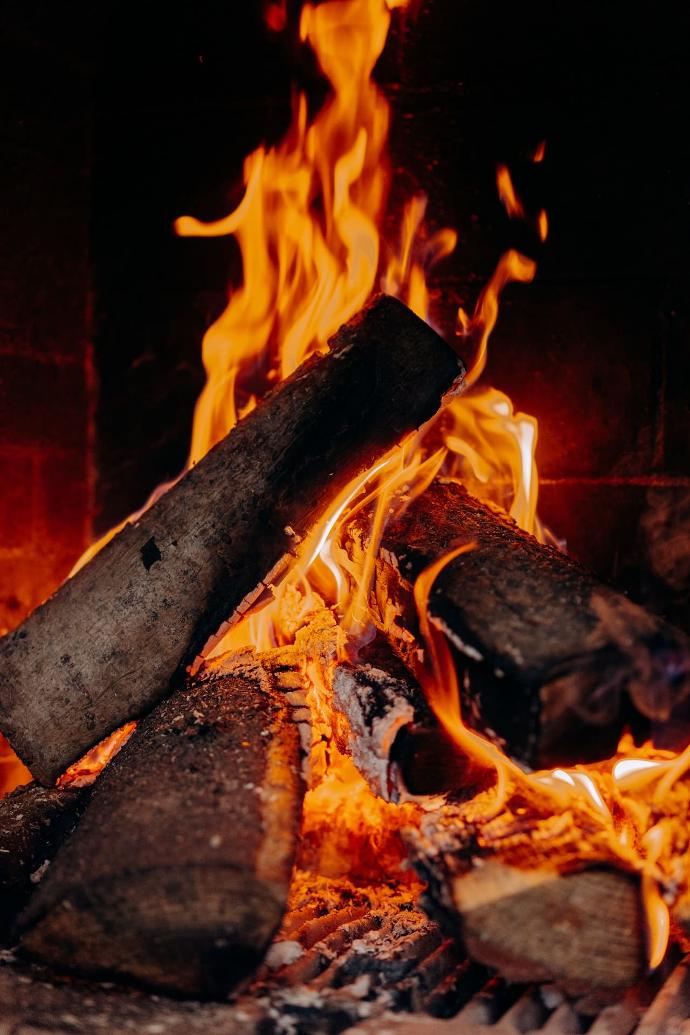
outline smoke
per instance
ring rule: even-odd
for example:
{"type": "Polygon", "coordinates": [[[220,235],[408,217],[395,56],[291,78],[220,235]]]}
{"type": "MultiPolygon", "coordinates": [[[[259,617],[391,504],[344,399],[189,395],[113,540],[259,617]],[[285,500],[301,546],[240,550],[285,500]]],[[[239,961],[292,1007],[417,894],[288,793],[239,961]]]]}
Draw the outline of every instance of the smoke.
{"type": "Polygon", "coordinates": [[[640,524],[645,537],[649,564],[653,573],[676,592],[690,591],[690,488],[685,487],[650,489],[647,495],[647,510],[643,513],[640,524]]]}

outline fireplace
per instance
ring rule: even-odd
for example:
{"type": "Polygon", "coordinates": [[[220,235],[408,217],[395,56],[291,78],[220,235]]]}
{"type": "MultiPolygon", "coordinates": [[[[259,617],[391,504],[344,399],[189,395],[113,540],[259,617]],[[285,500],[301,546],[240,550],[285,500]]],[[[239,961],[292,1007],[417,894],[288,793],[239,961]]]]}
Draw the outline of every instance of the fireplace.
{"type": "MultiPolygon", "coordinates": [[[[648,610],[650,626],[672,653],[683,649],[663,621],[688,630],[686,401],[687,258],[685,254],[683,161],[678,140],[686,79],[678,25],[643,25],[628,11],[587,6],[570,19],[538,2],[530,10],[430,1],[397,5],[375,77],[390,105],[390,199],[381,223],[383,286],[414,307],[422,304],[410,267],[450,248],[441,228],[454,227],[459,244],[427,274],[429,319],[468,362],[470,382],[483,329],[492,331],[483,383],[507,393],[513,407],[538,419],[539,516],[545,527],[528,525],[648,610]],[[472,312],[502,253],[525,255],[507,268],[510,275],[494,330],[487,310],[472,312]],[[425,218],[404,274],[405,229],[421,219],[420,190],[427,195],[425,218]],[[463,318],[475,331],[462,338],[463,318]]],[[[199,226],[172,224],[184,212],[206,222],[222,218],[240,202],[245,156],[315,123],[328,93],[307,27],[299,40],[300,4],[285,1],[240,11],[213,2],[186,13],[107,5],[95,13],[79,6],[59,19],[43,3],[7,16],[12,84],[5,180],[9,212],[3,298],[7,332],[0,355],[3,435],[0,453],[7,489],[0,505],[1,625],[11,630],[64,579],[88,543],[141,508],[157,485],[176,479],[188,456],[195,400],[204,386],[199,343],[242,280],[240,253],[232,236],[196,236],[199,226]],[[309,102],[301,115],[290,85],[296,77],[309,102]]],[[[330,867],[311,887],[307,875],[325,832],[317,824],[303,833],[302,859],[279,935],[229,1006],[206,1006],[195,1019],[189,1005],[64,978],[71,961],[53,950],[54,972],[23,964],[0,975],[18,1018],[48,1027],[56,1010],[89,1024],[163,1031],[197,1023],[250,1032],[291,1023],[296,1030],[379,1030],[381,1011],[412,1015],[413,1031],[453,1016],[459,1032],[500,1022],[519,1030],[594,1030],[608,1018],[630,1032],[653,1002],[649,1030],[663,1031],[669,1015],[686,1015],[684,966],[676,945],[652,978],[626,981],[612,998],[532,983],[541,973],[484,958],[462,920],[472,962],[449,927],[434,888],[454,878],[420,835],[414,843],[418,877],[382,891],[380,875],[330,867]],[[32,1014],[23,985],[45,989],[32,1014]],[[427,915],[420,906],[420,878],[427,882],[427,915]]],[[[378,789],[395,809],[400,784],[437,793],[439,772],[465,772],[462,754],[405,696],[410,668],[417,693],[430,690],[395,632],[396,658],[385,655],[391,643],[362,643],[359,660],[391,676],[415,731],[400,737],[392,717],[390,764],[378,789]]],[[[534,748],[531,730],[517,736],[482,690],[478,710],[511,751],[539,767],[582,763],[614,751],[621,729],[612,722],[607,753],[586,728],[581,743],[534,748]]],[[[94,773],[79,771],[55,811],[55,847],[84,808],[94,773]]],[[[236,398],[243,413],[274,383],[265,361],[256,359],[236,398]]],[[[386,595],[392,568],[416,564],[391,528],[376,586],[386,595]]],[[[147,573],[161,561],[160,539],[152,534],[140,548],[147,573]]],[[[346,671],[339,685],[375,695],[366,673],[346,671]]],[[[647,718],[618,716],[640,739],[649,732],[647,718]]],[[[370,734],[363,711],[347,718],[364,744],[370,734]]],[[[290,684],[299,726],[311,704],[290,684]]],[[[543,585],[555,585],[571,571],[556,560],[543,585]]],[[[452,494],[436,502],[444,514],[467,505],[452,494]]],[[[482,467],[464,454],[475,475],[469,490],[481,495],[482,467]]],[[[194,654],[184,660],[201,680],[212,678],[194,654]]],[[[19,765],[7,749],[6,784],[15,783],[19,765]]],[[[258,577],[267,585],[281,575],[268,564],[258,577]]],[[[266,600],[266,588],[239,605],[253,608],[266,600]]],[[[683,723],[676,721],[673,748],[683,748],[683,723]]],[[[446,612],[438,614],[457,641],[462,639],[446,612]]],[[[446,836],[429,821],[423,837],[446,836]]],[[[220,434],[210,431],[195,461],[220,434]]],[[[378,636],[392,636],[382,616],[378,636]]]]}

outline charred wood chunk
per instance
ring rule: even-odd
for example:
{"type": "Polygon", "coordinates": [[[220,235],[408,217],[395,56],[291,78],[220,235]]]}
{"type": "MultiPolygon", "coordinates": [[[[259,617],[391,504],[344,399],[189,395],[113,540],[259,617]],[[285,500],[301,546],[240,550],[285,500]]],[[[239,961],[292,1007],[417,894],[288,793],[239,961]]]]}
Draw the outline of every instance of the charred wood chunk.
{"type": "Polygon", "coordinates": [[[282,919],[300,822],[302,790],[300,737],[282,689],[286,676],[248,654],[220,665],[157,708],[140,726],[99,780],[83,820],[56,859],[21,921],[23,952],[57,967],[89,974],[127,979],[180,996],[220,997],[257,965],[282,919]]]}
{"type": "Polygon", "coordinates": [[[517,798],[499,816],[481,818],[494,793],[490,790],[464,806],[450,804],[424,817],[418,829],[410,828],[405,835],[414,867],[427,885],[421,905],[477,961],[498,970],[509,981],[528,982],[554,981],[569,994],[580,995],[593,989],[610,990],[627,988],[642,976],[646,964],[639,876],[622,869],[614,854],[569,816],[546,813],[527,817],[517,798]]]}
{"type": "Polygon", "coordinates": [[[374,793],[386,800],[398,802],[408,796],[434,795],[462,785],[469,791],[475,779],[469,763],[439,725],[426,699],[422,688],[382,636],[377,636],[371,643],[361,648],[356,661],[337,663],[333,677],[333,706],[343,720],[337,726],[339,746],[349,754],[374,793]]]}
{"type": "Polygon", "coordinates": [[[460,484],[436,481],[385,531],[379,556],[376,589],[383,629],[413,670],[417,662],[416,619],[412,597],[413,582],[425,567],[461,542],[474,542],[474,549],[454,559],[438,577],[428,602],[431,619],[453,644],[462,674],[463,714],[469,724],[491,735],[511,754],[537,767],[612,755],[625,722],[646,732],[650,723],[687,712],[690,683],[690,641],[680,632],[597,581],[594,576],[555,548],[542,545],[501,512],[471,497],[460,484]]]}
{"type": "Polygon", "coordinates": [[[245,608],[280,569],[298,537],[303,536],[336,493],[405,434],[432,416],[444,395],[464,373],[461,362],[440,337],[398,300],[382,295],[332,337],[329,353],[307,361],[135,523],[125,527],[97,556],[0,644],[0,726],[14,749],[39,781],[51,782],[107,733],[142,715],[175,686],[181,685],[185,668],[236,609],[245,608]]]}
{"type": "Polygon", "coordinates": [[[86,806],[89,791],[57,788],[45,788],[34,782],[17,789],[0,801],[0,941],[5,942],[10,939],[14,922],[34,891],[62,842],[71,831],[86,806]]]}

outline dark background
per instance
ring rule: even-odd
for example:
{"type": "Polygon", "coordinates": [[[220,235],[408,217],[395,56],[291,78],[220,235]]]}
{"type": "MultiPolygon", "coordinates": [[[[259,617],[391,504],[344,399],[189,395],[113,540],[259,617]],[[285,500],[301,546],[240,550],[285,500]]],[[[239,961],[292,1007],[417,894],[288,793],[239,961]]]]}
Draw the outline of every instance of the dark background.
{"type": "MultiPolygon", "coordinates": [[[[394,107],[391,147],[395,171],[390,226],[402,199],[421,186],[429,194],[429,222],[456,227],[461,242],[434,278],[433,314],[439,328],[450,333],[458,301],[470,307],[501,252],[513,244],[539,259],[537,282],[507,290],[484,381],[504,390],[540,423],[541,512],[576,554],[647,602],[681,614],[687,581],[690,351],[688,339],[690,183],[688,160],[688,13],[681,4],[494,2],[483,0],[425,0],[409,13],[393,12],[393,30],[376,75],[394,107]],[[546,246],[507,219],[495,193],[496,162],[508,162],[532,212],[547,208],[551,233],[546,246]],[[528,157],[540,140],[547,141],[546,160],[536,168],[528,157]]],[[[239,274],[233,241],[175,239],[171,222],[183,212],[210,219],[226,213],[239,199],[242,159],[260,143],[277,142],[289,122],[291,83],[297,81],[317,104],[323,89],[310,55],[297,43],[297,3],[286,34],[274,35],[264,27],[262,3],[117,3],[54,5],[45,0],[12,0],[0,12],[5,83],[2,123],[8,159],[0,175],[4,211],[0,250],[0,473],[5,489],[0,507],[0,570],[9,625],[68,569],[89,535],[140,506],[154,485],[178,472],[186,457],[193,403],[203,383],[199,346],[204,329],[223,307],[228,283],[239,274]]]]}

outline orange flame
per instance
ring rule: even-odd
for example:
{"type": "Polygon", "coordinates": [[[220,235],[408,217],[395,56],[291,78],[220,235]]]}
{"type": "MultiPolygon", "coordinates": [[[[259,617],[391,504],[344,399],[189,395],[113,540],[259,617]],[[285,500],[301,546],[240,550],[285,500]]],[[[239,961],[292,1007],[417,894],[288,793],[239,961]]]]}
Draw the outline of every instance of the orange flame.
{"type": "Polygon", "coordinates": [[[499,196],[508,214],[512,218],[519,218],[524,219],[525,215],[523,204],[517,196],[514,187],[511,176],[507,166],[500,164],[497,168],[496,179],[497,187],[499,196]]]}
{"type": "Polygon", "coordinates": [[[656,969],[665,957],[670,934],[669,899],[677,898],[687,885],[687,877],[679,882],[677,868],[673,863],[673,821],[662,809],[674,785],[690,770],[690,746],[680,755],[656,751],[649,745],[636,750],[630,737],[624,736],[614,759],[591,765],[528,774],[485,737],[467,727],[462,717],[457,672],[447,639],[430,619],[428,601],[435,581],[446,565],[476,546],[470,542],[453,549],[429,566],[416,580],[414,594],[421,635],[428,653],[421,675],[425,692],[440,723],[466,756],[476,764],[496,773],[495,795],[486,803],[481,820],[486,823],[501,811],[510,795],[520,794],[523,814],[525,800],[534,802],[535,813],[546,804],[548,811],[571,811],[576,819],[583,816],[582,829],[599,830],[588,847],[590,861],[611,861],[640,875],[649,969],[656,969]]]}

